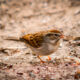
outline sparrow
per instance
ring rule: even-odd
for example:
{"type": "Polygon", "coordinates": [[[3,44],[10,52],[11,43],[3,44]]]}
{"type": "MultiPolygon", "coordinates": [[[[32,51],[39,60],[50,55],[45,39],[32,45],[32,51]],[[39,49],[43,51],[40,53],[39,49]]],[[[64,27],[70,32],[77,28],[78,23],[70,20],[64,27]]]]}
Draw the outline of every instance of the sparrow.
{"type": "Polygon", "coordinates": [[[49,55],[55,52],[58,48],[59,47],[61,38],[63,38],[64,37],[61,31],[57,30],[45,30],[47,31],[42,31],[30,34],[25,35],[20,38],[21,41],[25,42],[26,45],[31,49],[33,54],[36,54],[38,58],[39,58],[42,63],[44,63],[44,61],[39,57],[44,56],[48,56],[48,61],[49,60],[51,60],[51,57],[50,59],[49,55]]]}

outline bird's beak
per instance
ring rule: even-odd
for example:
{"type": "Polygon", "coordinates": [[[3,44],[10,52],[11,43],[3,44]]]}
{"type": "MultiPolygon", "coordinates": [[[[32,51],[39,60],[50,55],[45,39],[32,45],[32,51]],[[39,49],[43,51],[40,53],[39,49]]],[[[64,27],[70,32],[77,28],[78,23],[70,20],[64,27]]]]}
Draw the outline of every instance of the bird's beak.
{"type": "Polygon", "coordinates": [[[64,35],[61,35],[60,38],[64,38],[64,35]]]}

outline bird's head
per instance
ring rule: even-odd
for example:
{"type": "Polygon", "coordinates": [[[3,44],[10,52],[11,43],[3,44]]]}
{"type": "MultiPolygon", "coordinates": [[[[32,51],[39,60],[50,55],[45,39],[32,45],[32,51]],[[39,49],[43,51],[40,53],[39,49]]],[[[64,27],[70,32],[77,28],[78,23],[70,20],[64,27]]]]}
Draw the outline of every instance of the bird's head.
{"type": "Polygon", "coordinates": [[[45,35],[45,38],[46,42],[53,42],[53,43],[58,40],[59,40],[64,37],[62,33],[63,32],[61,32],[57,30],[52,30],[48,31],[45,35]]]}

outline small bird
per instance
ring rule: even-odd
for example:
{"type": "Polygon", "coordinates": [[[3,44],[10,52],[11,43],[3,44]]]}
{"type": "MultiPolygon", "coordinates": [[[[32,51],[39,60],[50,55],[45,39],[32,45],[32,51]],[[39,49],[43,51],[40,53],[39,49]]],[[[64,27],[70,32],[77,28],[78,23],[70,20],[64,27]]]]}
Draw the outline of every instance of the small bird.
{"type": "Polygon", "coordinates": [[[51,60],[51,57],[50,59],[49,55],[55,52],[58,48],[60,44],[60,39],[64,37],[63,36],[62,32],[61,32],[58,30],[48,30],[46,31],[41,31],[36,33],[30,34],[25,35],[20,38],[20,40],[25,42],[30,49],[31,47],[31,49],[34,55],[35,54],[36,54],[38,58],[39,58],[42,63],[44,63],[44,61],[39,57],[42,56],[48,56],[48,61],[49,60],[51,60]]]}

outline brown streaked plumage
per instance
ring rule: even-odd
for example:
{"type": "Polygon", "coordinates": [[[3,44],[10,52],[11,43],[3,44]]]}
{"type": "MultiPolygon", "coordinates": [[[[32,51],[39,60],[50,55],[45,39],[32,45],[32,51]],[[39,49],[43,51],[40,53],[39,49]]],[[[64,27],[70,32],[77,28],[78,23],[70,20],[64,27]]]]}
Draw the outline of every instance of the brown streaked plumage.
{"type": "MultiPolygon", "coordinates": [[[[37,54],[38,58],[43,62],[40,58],[39,55],[44,56],[49,55],[56,51],[60,43],[60,41],[62,34],[59,30],[49,30],[45,31],[41,31],[36,33],[30,34],[25,35],[21,37],[22,42],[23,41],[32,49],[33,53],[37,54]]],[[[49,59],[50,59],[50,58],[49,57],[49,59]]]]}

